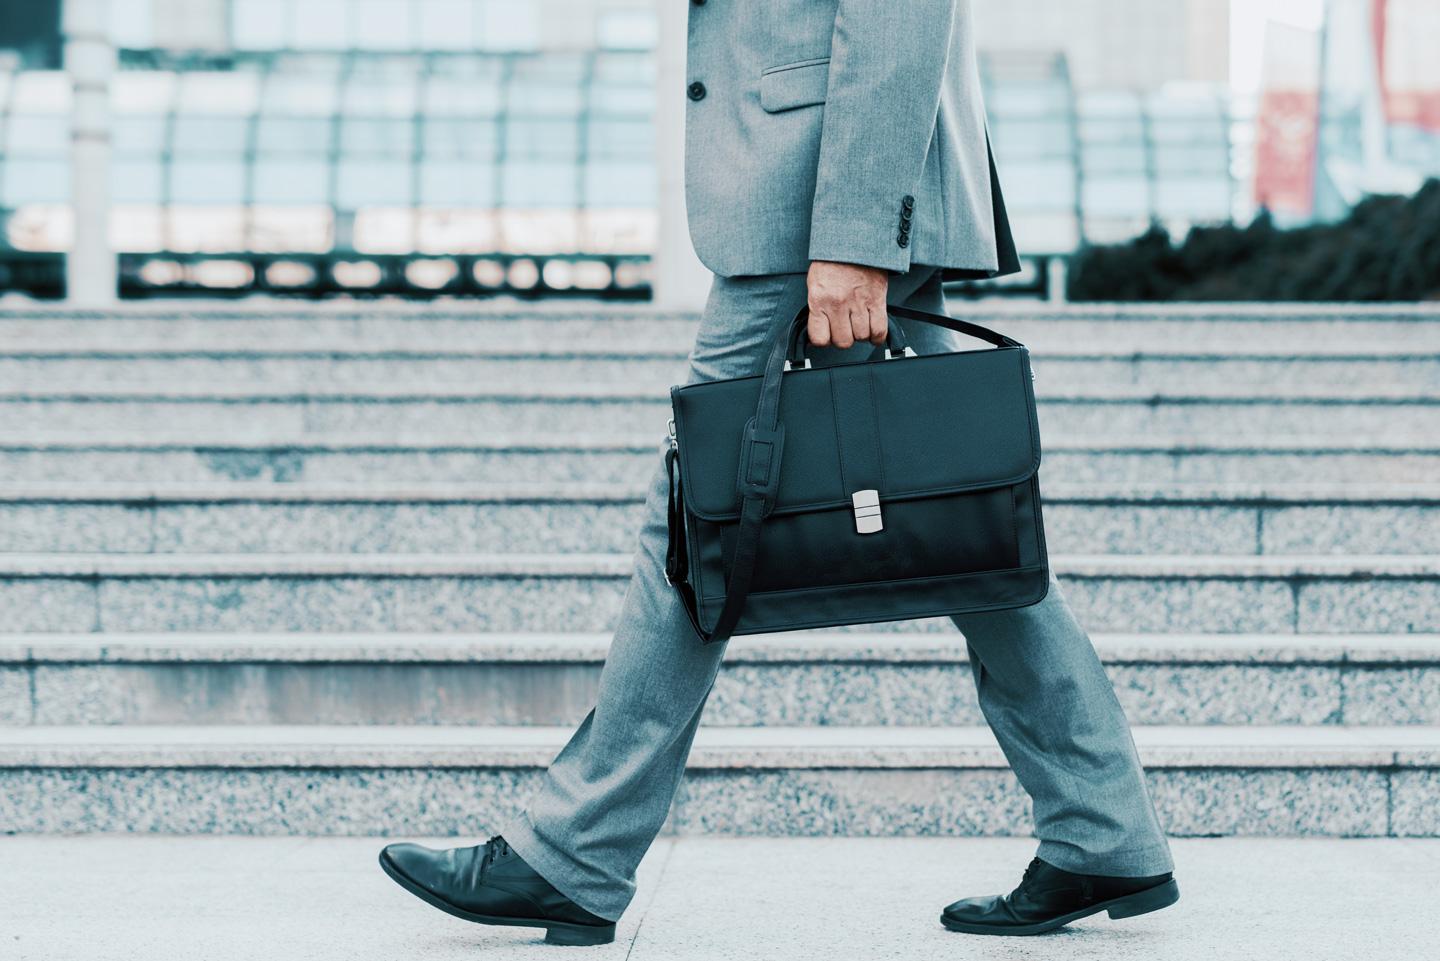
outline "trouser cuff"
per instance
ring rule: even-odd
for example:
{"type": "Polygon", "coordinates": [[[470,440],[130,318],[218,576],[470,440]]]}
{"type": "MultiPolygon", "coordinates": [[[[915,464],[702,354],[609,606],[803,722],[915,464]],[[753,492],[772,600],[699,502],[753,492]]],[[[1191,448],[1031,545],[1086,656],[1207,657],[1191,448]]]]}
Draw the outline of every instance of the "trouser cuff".
{"type": "Polygon", "coordinates": [[[594,880],[593,872],[545,840],[534,828],[526,813],[507,824],[500,834],[511,848],[531,867],[562,894],[583,909],[609,921],[618,921],[633,897],[634,886],[622,884],[612,891],[594,880]]]}

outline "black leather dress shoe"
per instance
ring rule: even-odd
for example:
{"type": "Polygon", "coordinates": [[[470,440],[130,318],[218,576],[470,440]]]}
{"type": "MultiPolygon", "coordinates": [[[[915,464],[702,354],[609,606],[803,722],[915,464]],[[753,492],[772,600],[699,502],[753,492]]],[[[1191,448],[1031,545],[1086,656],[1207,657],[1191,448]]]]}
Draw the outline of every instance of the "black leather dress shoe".
{"type": "Polygon", "coordinates": [[[941,920],[946,928],[964,933],[998,935],[1033,935],[1053,930],[1078,919],[1104,911],[1113,919],[1130,917],[1158,910],[1176,902],[1179,897],[1178,887],[1171,873],[1141,878],[1128,878],[1074,874],[1055,867],[1037,857],[1031,861],[1019,886],[1009,895],[968,898],[945,907],[941,920]]]}
{"type": "Polygon", "coordinates": [[[383,849],[378,860],[384,871],[401,886],[424,901],[456,917],[483,924],[545,928],[547,943],[567,945],[599,945],[615,941],[615,923],[587,912],[560,893],[523,860],[500,836],[481,846],[436,851],[416,844],[392,844],[383,849]]]}

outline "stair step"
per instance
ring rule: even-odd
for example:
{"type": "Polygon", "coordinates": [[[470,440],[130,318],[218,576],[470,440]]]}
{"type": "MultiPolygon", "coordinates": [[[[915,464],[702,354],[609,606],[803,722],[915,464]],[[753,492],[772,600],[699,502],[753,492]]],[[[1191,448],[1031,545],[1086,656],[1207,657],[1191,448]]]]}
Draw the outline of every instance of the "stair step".
{"type": "MultiPolygon", "coordinates": [[[[540,436],[557,432],[661,431],[671,407],[666,394],[621,384],[504,390],[432,388],[420,393],[405,388],[279,393],[217,388],[91,388],[79,394],[56,390],[0,390],[0,412],[8,431],[160,432],[165,437],[178,430],[234,431],[243,436],[262,424],[265,430],[290,435],[318,432],[447,432],[469,437],[493,434],[540,436]]],[[[1041,397],[1038,412],[1041,436],[1148,436],[1160,440],[1193,437],[1212,443],[1295,434],[1362,437],[1394,443],[1432,442],[1440,433],[1440,393],[1425,389],[1361,387],[1331,388],[1304,396],[1272,396],[1215,389],[1193,393],[1160,394],[1137,388],[1092,388],[1083,393],[1041,397]]]]}
{"type": "MultiPolygon", "coordinates": [[[[330,309],[320,305],[267,303],[244,308],[130,306],[87,314],[31,307],[0,310],[0,333],[12,349],[84,345],[92,349],[260,349],[281,345],[291,349],[332,347],[339,343],[361,343],[370,349],[414,349],[417,344],[481,351],[502,342],[513,350],[538,350],[560,343],[571,349],[616,349],[621,345],[643,344],[650,349],[688,350],[698,315],[588,303],[561,310],[525,305],[377,305],[367,308],[330,309]]],[[[1195,309],[1188,305],[1095,306],[1051,308],[1029,304],[966,309],[967,318],[997,327],[1039,352],[1061,343],[1137,351],[1178,348],[1285,353],[1331,348],[1359,351],[1440,352],[1440,312],[1428,305],[1217,305],[1195,309]]]]}
{"type": "MultiPolygon", "coordinates": [[[[604,631],[613,625],[631,571],[629,554],[530,555],[526,554],[75,554],[0,554],[0,608],[10,611],[12,631],[162,630],[383,630],[604,631]]],[[[1440,632],[1440,557],[1388,555],[1190,556],[1052,555],[1053,568],[1067,580],[1065,590],[1083,623],[1095,631],[1194,632],[1440,632]]],[[[896,624],[899,630],[923,629],[941,622],[925,621],[896,624]]]]}
{"type": "MultiPolygon", "coordinates": [[[[345,727],[111,727],[0,728],[0,823],[17,832],[129,831],[256,834],[459,833],[481,810],[491,824],[516,811],[571,730],[565,728],[345,727]]],[[[672,828],[682,834],[1022,834],[1030,832],[1030,806],[986,727],[939,728],[707,728],[700,731],[672,816],[672,828]]],[[[1173,835],[1257,835],[1434,836],[1440,833],[1440,731],[1433,727],[1136,727],[1133,732],[1164,828],[1173,835]]]]}
{"type": "MultiPolygon", "coordinates": [[[[99,386],[201,384],[274,391],[281,385],[325,386],[330,389],[377,384],[413,385],[417,389],[445,384],[517,388],[537,384],[628,384],[662,396],[670,385],[685,381],[687,350],[646,350],[643,346],[579,349],[561,343],[537,350],[496,345],[488,350],[372,350],[348,346],[327,350],[287,350],[278,346],[242,351],[120,348],[98,351],[62,344],[47,349],[13,350],[0,345],[0,383],[27,390],[63,388],[73,393],[99,386]]],[[[1097,385],[1123,385],[1159,392],[1198,392],[1224,383],[1232,388],[1277,393],[1324,392],[1318,385],[1355,392],[1377,385],[1416,392],[1440,390],[1440,354],[1381,352],[1246,353],[1104,350],[1089,349],[1084,354],[1052,350],[1031,355],[1041,395],[1090,390],[1097,385]]]]}
{"type": "MultiPolygon", "coordinates": [[[[608,484],[277,484],[0,484],[0,551],[77,551],[183,553],[232,552],[623,552],[631,549],[642,512],[643,486],[608,484]]],[[[1058,553],[1072,546],[1100,553],[1172,553],[1180,544],[1189,553],[1234,554],[1338,553],[1393,554],[1440,553],[1440,485],[1138,485],[1042,483],[1048,543],[1058,553]]]]}
{"type": "MultiPolygon", "coordinates": [[[[609,634],[236,634],[0,634],[0,724],[373,724],[574,725],[593,705],[609,634]]],[[[1148,635],[1095,633],[1092,637],[1131,722],[1144,724],[1440,725],[1440,635],[1148,635]]],[[[707,725],[980,725],[964,637],[958,633],[805,633],[741,637],[728,648],[724,666],[706,705],[707,725]]]]}
{"type": "MultiPolygon", "coordinates": [[[[38,483],[250,481],[356,483],[376,477],[417,483],[489,481],[643,483],[659,464],[661,431],[649,434],[476,438],[407,436],[249,437],[178,433],[165,437],[44,432],[0,434],[0,475],[13,481],[38,483]]],[[[1368,437],[1261,439],[1210,444],[1191,437],[1158,444],[1156,438],[1059,438],[1045,441],[1041,475],[1075,482],[1194,483],[1268,483],[1281,476],[1336,483],[1429,483],[1440,474],[1440,448],[1434,441],[1395,443],[1368,437]]]]}

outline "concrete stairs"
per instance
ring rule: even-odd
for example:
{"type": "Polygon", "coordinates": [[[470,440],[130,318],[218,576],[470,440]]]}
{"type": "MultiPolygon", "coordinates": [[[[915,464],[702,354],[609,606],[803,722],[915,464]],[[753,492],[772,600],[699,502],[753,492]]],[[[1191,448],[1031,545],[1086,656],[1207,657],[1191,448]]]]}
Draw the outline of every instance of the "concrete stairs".
{"type": "MultiPolygon", "coordinates": [[[[141,306],[101,314],[25,307],[0,314],[0,830],[276,833],[480,833],[516,807],[590,702],[629,571],[636,519],[664,429],[667,384],[682,379],[694,318],[615,307],[141,306]]],[[[1047,538],[1067,596],[1096,642],[1131,721],[1167,828],[1174,834],[1440,835],[1440,310],[1402,307],[967,308],[1032,346],[1040,395],[1047,538]]],[[[943,621],[739,639],[731,646],[671,825],[682,834],[1025,834],[1029,809],[975,705],[963,638],[943,621]]]]}

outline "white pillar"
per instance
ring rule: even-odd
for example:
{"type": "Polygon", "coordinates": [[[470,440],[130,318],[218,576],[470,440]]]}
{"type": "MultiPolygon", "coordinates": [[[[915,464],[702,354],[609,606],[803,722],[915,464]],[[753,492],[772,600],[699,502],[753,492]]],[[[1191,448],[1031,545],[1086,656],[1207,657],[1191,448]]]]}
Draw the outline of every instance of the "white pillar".
{"type": "Polygon", "coordinates": [[[65,65],[73,84],[73,105],[71,159],[71,200],[74,222],[74,237],[66,262],[67,297],[72,304],[83,306],[104,306],[117,298],[118,264],[110,243],[110,82],[116,66],[116,52],[108,37],[108,0],[64,0],[65,65]]]}
{"type": "Polygon", "coordinates": [[[703,306],[712,276],[695,255],[688,231],[684,192],[684,167],[686,60],[689,12],[691,4],[685,0],[657,0],[658,8],[656,139],[656,157],[658,180],[658,211],[657,244],[652,263],[653,302],[665,309],[698,309],[703,306]]]}

